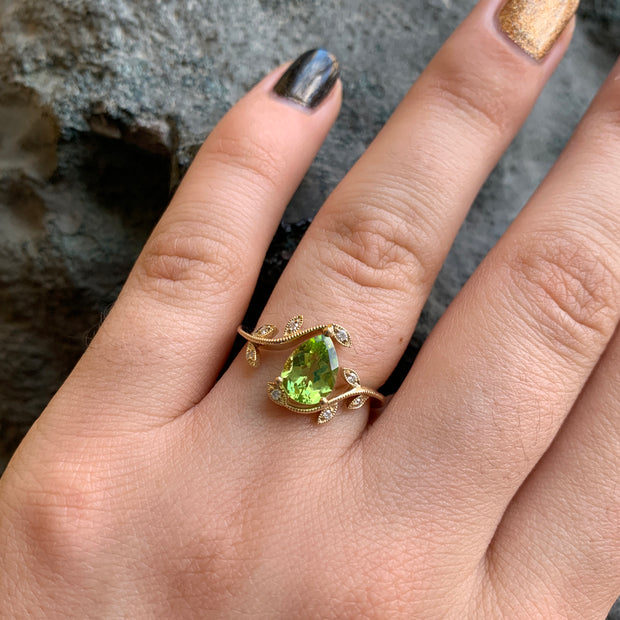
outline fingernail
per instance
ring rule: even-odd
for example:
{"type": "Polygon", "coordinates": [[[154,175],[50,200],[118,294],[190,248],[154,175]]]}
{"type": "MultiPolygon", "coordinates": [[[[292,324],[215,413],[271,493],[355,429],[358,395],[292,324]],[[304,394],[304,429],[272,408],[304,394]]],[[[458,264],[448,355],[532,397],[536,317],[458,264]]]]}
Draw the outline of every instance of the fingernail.
{"type": "Polygon", "coordinates": [[[502,31],[517,45],[536,60],[542,60],[553,46],[576,11],[580,0],[508,0],[499,13],[499,24],[502,31]]]}
{"type": "Polygon", "coordinates": [[[274,92],[278,95],[293,101],[309,109],[315,108],[328,96],[339,77],[339,64],[335,57],[323,49],[315,49],[306,52],[294,61],[280,79],[274,88],[274,92]]]}

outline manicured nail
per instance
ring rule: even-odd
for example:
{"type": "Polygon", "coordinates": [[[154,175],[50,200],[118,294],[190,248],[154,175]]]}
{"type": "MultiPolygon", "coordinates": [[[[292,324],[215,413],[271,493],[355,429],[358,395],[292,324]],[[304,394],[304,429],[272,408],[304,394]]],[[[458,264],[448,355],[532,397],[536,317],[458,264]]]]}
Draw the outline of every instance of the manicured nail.
{"type": "Polygon", "coordinates": [[[274,92],[278,95],[291,100],[309,109],[316,108],[328,95],[338,79],[340,73],[338,62],[335,57],[323,49],[315,49],[306,52],[294,61],[280,79],[274,88],[274,92]]]}
{"type": "Polygon", "coordinates": [[[528,54],[537,60],[541,60],[551,49],[576,11],[580,0],[508,0],[499,13],[499,24],[501,29],[508,37],[528,54]]]}

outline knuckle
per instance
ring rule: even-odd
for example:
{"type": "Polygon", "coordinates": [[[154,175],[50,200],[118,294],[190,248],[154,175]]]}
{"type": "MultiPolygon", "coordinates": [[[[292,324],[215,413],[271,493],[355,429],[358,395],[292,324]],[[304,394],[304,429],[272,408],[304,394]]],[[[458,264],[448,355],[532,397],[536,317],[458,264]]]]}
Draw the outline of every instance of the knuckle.
{"type": "Polygon", "coordinates": [[[42,558],[51,558],[63,564],[69,571],[80,566],[86,556],[96,551],[102,543],[102,532],[106,531],[112,516],[103,493],[95,485],[88,482],[88,477],[77,472],[71,476],[66,469],[66,465],[55,464],[45,468],[37,467],[36,478],[30,474],[15,491],[16,504],[15,513],[15,521],[21,536],[36,546],[38,556],[42,558]]]}
{"type": "Polygon", "coordinates": [[[512,55],[503,50],[491,46],[483,63],[479,58],[464,59],[461,52],[448,47],[436,60],[436,70],[432,73],[428,82],[429,88],[427,96],[431,106],[439,107],[443,114],[447,105],[451,116],[455,113],[481,129],[504,135],[512,122],[515,110],[519,109],[519,102],[523,99],[517,88],[518,81],[510,79],[517,76],[520,69],[512,55]],[[498,71],[488,71],[489,65],[499,67],[498,71]]]}
{"type": "Polygon", "coordinates": [[[262,188],[277,188],[281,172],[286,169],[284,161],[279,149],[263,145],[260,141],[248,134],[231,137],[224,137],[214,136],[205,143],[205,150],[201,156],[203,164],[207,165],[211,162],[224,167],[232,171],[235,177],[241,176],[244,181],[258,185],[262,188]]]}
{"type": "Polygon", "coordinates": [[[186,293],[192,296],[197,291],[217,294],[229,289],[239,278],[241,263],[235,249],[238,245],[222,231],[197,231],[197,225],[189,223],[178,223],[154,234],[147,244],[138,263],[136,274],[143,289],[161,296],[176,299],[186,293]]]}
{"type": "Polygon", "coordinates": [[[620,303],[620,282],[611,267],[609,258],[590,241],[580,234],[572,232],[531,235],[516,246],[506,261],[509,279],[516,285],[511,293],[517,306],[522,307],[529,317],[533,318],[537,327],[554,346],[559,346],[561,351],[586,355],[591,352],[593,343],[600,344],[609,340],[614,332],[620,303]]]}
{"type": "MultiPolygon", "coordinates": [[[[426,284],[432,276],[431,272],[432,258],[424,249],[433,246],[423,238],[430,234],[427,229],[416,230],[416,225],[395,213],[396,204],[402,200],[392,194],[389,198],[383,190],[379,196],[370,190],[359,200],[343,202],[331,216],[328,227],[320,230],[314,239],[318,246],[322,265],[334,276],[345,281],[347,286],[363,289],[378,289],[409,293],[412,287],[426,284]],[[389,201],[390,208],[385,207],[389,201]]],[[[401,211],[412,210],[405,197],[401,206],[401,211]]]]}

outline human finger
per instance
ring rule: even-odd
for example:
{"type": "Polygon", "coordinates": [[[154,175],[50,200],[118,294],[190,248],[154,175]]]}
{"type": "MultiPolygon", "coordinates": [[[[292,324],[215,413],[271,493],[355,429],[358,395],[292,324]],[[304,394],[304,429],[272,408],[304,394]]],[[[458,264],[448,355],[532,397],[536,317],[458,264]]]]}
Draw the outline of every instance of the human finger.
{"type": "Polygon", "coordinates": [[[616,334],[563,426],[547,452],[522,486],[503,517],[486,557],[485,567],[487,588],[501,591],[504,599],[529,605],[533,616],[545,609],[544,617],[604,618],[620,591],[620,334],[616,334]]]}
{"type": "MultiPolygon", "coordinates": [[[[199,401],[215,380],[229,352],[236,326],[244,315],[267,248],[285,208],[307,170],[338,114],[341,98],[338,63],[326,50],[313,50],[301,56],[290,68],[275,70],[247,94],[222,119],[205,142],[170,205],[148,241],[116,303],[81,362],[63,388],[64,392],[89,384],[88,396],[99,411],[103,402],[112,419],[126,416],[129,407],[133,423],[141,410],[160,424],[162,417],[174,417],[199,401]]],[[[97,414],[97,423],[102,424],[102,416],[97,414]]]]}
{"type": "MultiPolygon", "coordinates": [[[[483,0],[448,40],[406,96],[379,135],[323,206],[278,284],[260,322],[283,326],[289,317],[302,313],[308,326],[333,322],[349,329],[354,348],[343,352],[340,365],[354,368],[365,386],[374,387],[381,385],[393,369],[410,338],[427,295],[463,219],[478,190],[521,125],[566,48],[570,37],[570,28],[541,62],[534,61],[500,31],[496,19],[498,0],[483,0]]],[[[342,434],[345,444],[357,436],[367,422],[365,414],[355,413],[329,432],[342,434]]],[[[264,425],[280,424],[281,415],[260,420],[264,425]]],[[[230,381],[238,381],[238,373],[247,371],[235,365],[230,381]]],[[[562,25],[570,21],[571,11],[562,14],[562,25]]],[[[265,397],[262,389],[257,398],[265,397]]],[[[278,374],[275,361],[272,370],[278,374]]]]}
{"type": "Polygon", "coordinates": [[[451,502],[453,513],[464,525],[458,536],[472,536],[481,558],[510,500],[550,444],[616,329],[620,312],[620,213],[617,196],[620,192],[620,132],[618,106],[620,99],[620,62],[610,75],[557,163],[522,212],[457,297],[427,340],[401,390],[368,436],[369,457],[383,472],[377,475],[388,484],[395,466],[411,472],[411,484],[403,506],[451,502]],[[414,474],[423,470],[437,482],[433,489],[418,485],[414,474]],[[390,444],[393,458],[386,459],[379,446],[390,444]]]}

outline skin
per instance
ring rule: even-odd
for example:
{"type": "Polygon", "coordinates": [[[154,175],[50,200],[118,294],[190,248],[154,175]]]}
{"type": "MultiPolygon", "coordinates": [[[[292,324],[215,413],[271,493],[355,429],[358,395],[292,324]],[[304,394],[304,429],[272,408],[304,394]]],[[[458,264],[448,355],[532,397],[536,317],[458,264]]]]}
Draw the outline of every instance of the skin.
{"type": "MultiPolygon", "coordinates": [[[[147,618],[603,618],[620,591],[620,336],[615,333],[620,311],[620,63],[612,71],[556,166],[450,307],[425,344],[405,382],[371,425],[367,409],[340,416],[323,428],[271,404],[263,385],[278,374],[284,358],[271,353],[255,371],[241,357],[217,380],[249,301],[268,244],[284,209],[337,116],[341,100],[341,84],[311,113],[270,94],[285,66],[266,77],[223,118],[205,144],[135,266],[117,302],[84,357],[27,436],[0,481],[0,597],[6,617],[147,618]]],[[[308,325],[327,321],[346,325],[355,342],[347,357],[366,385],[381,386],[399,359],[456,232],[479,188],[518,130],[569,43],[572,22],[542,62],[532,60],[498,31],[493,19],[500,3],[483,0],[441,49],[370,147],[327,200],[275,289],[260,322],[280,325],[301,311],[308,325]]]]}

